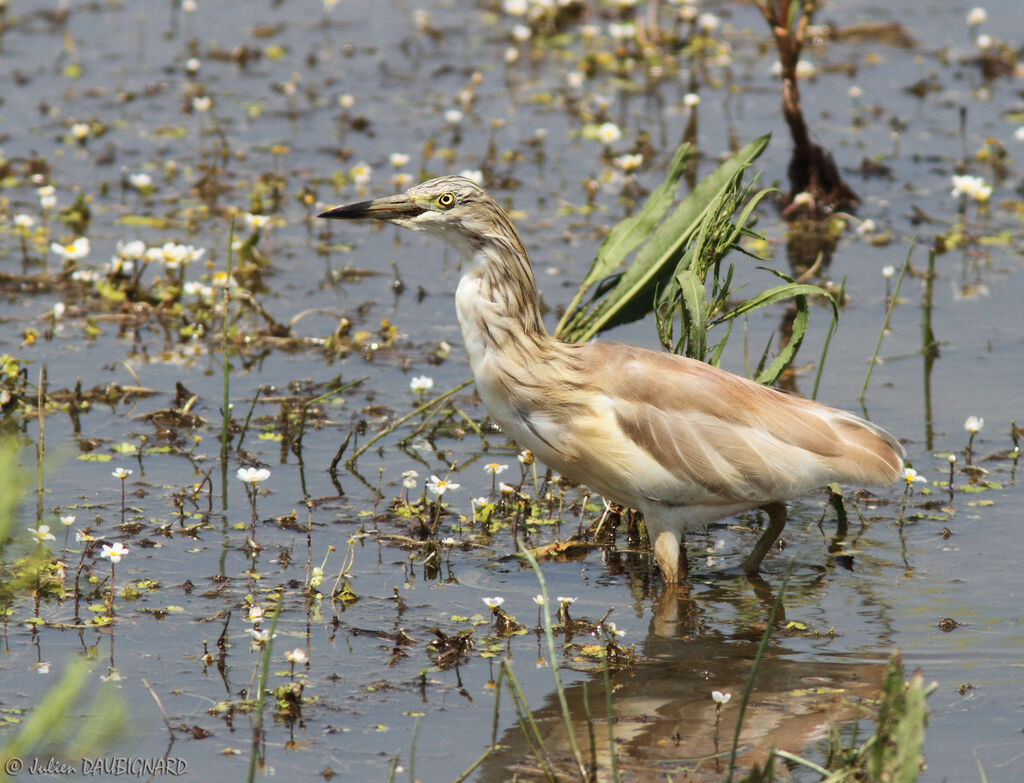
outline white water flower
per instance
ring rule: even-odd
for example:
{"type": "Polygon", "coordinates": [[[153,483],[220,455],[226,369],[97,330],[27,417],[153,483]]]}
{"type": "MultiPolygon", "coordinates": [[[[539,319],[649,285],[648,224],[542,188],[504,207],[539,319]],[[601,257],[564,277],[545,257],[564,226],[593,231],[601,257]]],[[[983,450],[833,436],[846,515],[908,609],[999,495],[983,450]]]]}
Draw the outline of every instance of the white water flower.
{"type": "Polygon", "coordinates": [[[951,196],[955,198],[962,196],[967,196],[979,202],[983,202],[988,200],[992,191],[992,187],[986,183],[982,177],[969,175],[952,175],[952,181],[953,187],[951,191],[951,196]]]}
{"type": "Polygon", "coordinates": [[[148,174],[143,172],[131,174],[128,178],[130,184],[139,191],[150,188],[153,183],[152,177],[148,174]]]}
{"type": "Polygon", "coordinates": [[[109,559],[114,564],[119,563],[121,559],[129,554],[129,549],[124,546],[121,542],[115,542],[112,546],[104,544],[101,550],[101,557],[109,559]]]}
{"type": "Polygon", "coordinates": [[[144,242],[140,240],[132,240],[126,243],[119,240],[116,246],[117,257],[126,260],[139,260],[145,257],[147,248],[144,242]]]}
{"type": "Polygon", "coordinates": [[[55,242],[51,243],[51,251],[67,261],[75,261],[83,258],[89,254],[90,250],[90,240],[86,237],[79,237],[69,244],[62,244],[55,242]]]}
{"type": "Polygon", "coordinates": [[[720,19],[713,13],[705,12],[707,13],[701,13],[697,18],[697,26],[701,29],[709,32],[717,29],[720,25],[720,19]]]}
{"type": "Polygon", "coordinates": [[[41,543],[48,540],[56,540],[56,538],[50,531],[49,525],[42,524],[38,528],[30,527],[26,529],[34,536],[37,543],[41,543]]]}
{"type": "Polygon", "coordinates": [[[610,23],[608,27],[608,31],[611,38],[619,41],[633,39],[636,35],[636,28],[634,24],[630,23],[610,23]]]}
{"type": "Polygon", "coordinates": [[[308,656],[302,648],[296,648],[284,653],[285,658],[289,663],[294,664],[298,663],[300,664],[308,661],[308,656]]]}
{"type": "Polygon", "coordinates": [[[983,428],[984,424],[984,418],[972,415],[965,420],[964,429],[970,433],[975,434],[983,428]]]}
{"type": "Polygon", "coordinates": [[[725,705],[731,698],[731,693],[714,690],[711,695],[716,704],[721,705],[725,705]]]}
{"type": "Polygon", "coordinates": [[[462,485],[452,482],[447,479],[441,479],[435,475],[431,475],[429,480],[426,485],[427,489],[439,498],[449,490],[457,489],[462,485]]]}
{"type": "Polygon", "coordinates": [[[251,213],[243,213],[242,218],[248,228],[253,231],[261,229],[269,225],[271,219],[270,216],[253,214],[251,213]]]}
{"type": "Polygon", "coordinates": [[[173,271],[181,267],[198,260],[205,255],[205,248],[196,248],[190,245],[179,244],[174,242],[166,242],[162,246],[148,248],[145,252],[145,258],[150,261],[163,263],[166,269],[173,271]]]}
{"type": "Polygon", "coordinates": [[[196,281],[189,281],[183,284],[183,293],[190,296],[194,295],[206,300],[212,299],[215,293],[212,287],[196,281]]]}
{"type": "Polygon", "coordinates": [[[265,468],[246,467],[238,469],[236,474],[238,479],[246,483],[254,485],[262,481],[269,479],[271,472],[265,468]]]}
{"type": "Polygon", "coordinates": [[[37,194],[39,198],[41,208],[45,210],[52,210],[57,205],[57,200],[54,186],[50,185],[45,185],[37,188],[37,194]]]}
{"type": "Polygon", "coordinates": [[[99,279],[99,275],[95,270],[89,269],[77,269],[71,274],[71,279],[77,282],[93,283],[99,279]]]}
{"type": "Polygon", "coordinates": [[[361,161],[353,166],[349,171],[349,175],[355,184],[360,185],[365,185],[370,181],[372,174],[372,167],[367,163],[361,161]]]}
{"type": "Polygon", "coordinates": [[[605,122],[598,128],[597,135],[598,139],[605,145],[610,145],[622,138],[622,133],[618,126],[611,122],[605,122]]]}
{"type": "Polygon", "coordinates": [[[623,154],[612,161],[625,172],[631,172],[637,169],[643,164],[644,158],[642,154],[623,154]]]}
{"type": "Polygon", "coordinates": [[[903,477],[908,486],[916,483],[923,483],[927,481],[927,479],[919,474],[912,468],[904,468],[903,477]]]}
{"type": "Polygon", "coordinates": [[[812,62],[805,60],[800,60],[797,64],[795,70],[796,75],[798,78],[811,79],[815,78],[818,72],[817,67],[812,62]]]}
{"type": "Polygon", "coordinates": [[[504,597],[497,596],[492,597],[482,597],[482,601],[491,609],[496,609],[502,605],[505,601],[504,597]]]}
{"type": "Polygon", "coordinates": [[[966,21],[969,27],[974,27],[983,24],[987,19],[987,11],[982,7],[974,7],[966,14],[966,21]]]}
{"type": "Polygon", "coordinates": [[[434,385],[433,379],[425,375],[412,378],[410,382],[410,388],[414,393],[421,394],[426,392],[432,389],[434,385]]]}

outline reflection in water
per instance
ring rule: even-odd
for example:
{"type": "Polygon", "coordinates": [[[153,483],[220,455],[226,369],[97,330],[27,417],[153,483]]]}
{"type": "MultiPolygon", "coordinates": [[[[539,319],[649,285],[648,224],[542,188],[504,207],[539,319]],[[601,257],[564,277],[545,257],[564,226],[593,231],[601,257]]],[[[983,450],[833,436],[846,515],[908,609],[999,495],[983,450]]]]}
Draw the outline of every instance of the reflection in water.
{"type": "MultiPolygon", "coordinates": [[[[737,624],[729,637],[702,627],[701,616],[707,612],[708,596],[695,603],[686,584],[665,590],[657,599],[655,612],[635,666],[610,675],[617,761],[623,780],[648,780],[666,774],[690,780],[720,780],[727,769],[739,704],[771,605],[771,590],[761,581],[737,606],[737,624]],[[721,707],[712,697],[713,690],[732,696],[721,707]]],[[[830,725],[867,717],[863,704],[879,695],[886,661],[883,655],[848,657],[833,655],[821,660],[791,659],[795,651],[773,639],[761,662],[743,720],[737,763],[740,770],[765,761],[772,747],[799,754],[827,736],[830,725]]],[[[603,678],[600,672],[565,688],[575,736],[588,763],[596,752],[599,780],[612,780],[603,678]],[[585,717],[588,712],[595,718],[592,737],[585,717]]],[[[480,780],[508,779],[513,769],[521,780],[543,779],[543,773],[518,727],[510,728],[499,742],[501,748],[487,759],[480,780]]],[[[557,766],[573,769],[572,752],[556,694],[550,694],[541,707],[533,711],[546,751],[557,766]]],[[[723,586],[721,598],[737,588],[723,586]]]]}

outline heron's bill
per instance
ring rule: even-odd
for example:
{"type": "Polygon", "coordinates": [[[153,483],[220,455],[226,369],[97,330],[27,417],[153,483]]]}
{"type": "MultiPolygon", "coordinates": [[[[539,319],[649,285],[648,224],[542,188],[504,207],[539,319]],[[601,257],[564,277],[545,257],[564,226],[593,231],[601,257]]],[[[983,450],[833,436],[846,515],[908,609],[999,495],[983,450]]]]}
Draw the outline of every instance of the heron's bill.
{"type": "Polygon", "coordinates": [[[400,194],[341,206],[320,213],[318,217],[333,219],[368,219],[391,220],[413,218],[426,211],[404,194],[400,194]]]}

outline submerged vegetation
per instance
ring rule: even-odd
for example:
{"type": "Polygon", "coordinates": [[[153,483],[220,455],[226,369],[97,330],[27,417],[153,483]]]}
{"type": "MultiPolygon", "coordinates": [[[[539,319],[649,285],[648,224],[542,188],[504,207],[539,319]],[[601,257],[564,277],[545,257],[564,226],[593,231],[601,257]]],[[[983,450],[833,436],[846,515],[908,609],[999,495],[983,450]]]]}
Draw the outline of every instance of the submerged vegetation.
{"type": "MultiPolygon", "coordinates": [[[[1005,304],[1020,274],[1020,168],[1019,41],[1000,40],[977,12],[941,51],[914,48],[913,20],[864,25],[830,4],[503,0],[429,12],[386,7],[402,24],[358,4],[255,3],[244,23],[215,3],[170,2],[136,13],[115,2],[32,9],[0,2],[0,38],[10,56],[0,174],[0,605],[5,656],[0,756],[78,758],[103,752],[183,759],[204,774],[372,779],[575,779],[726,778],[781,779],[781,765],[829,780],[913,780],[920,769],[928,687],[889,652],[957,638],[948,659],[963,664],[972,644],[1010,644],[993,615],[1006,607],[989,593],[1001,562],[989,563],[984,601],[968,591],[977,542],[1003,538],[1006,510],[1016,504],[1020,433],[1000,369],[1014,360],[1005,304]],[[312,219],[324,206],[401,189],[429,175],[463,170],[505,201],[526,236],[558,335],[580,341],[622,326],[654,343],[795,391],[809,370],[836,402],[871,404],[906,438],[913,460],[901,486],[879,495],[842,489],[799,503],[785,538],[797,558],[785,592],[727,573],[760,527],[753,513],[694,537],[698,576],[683,594],[662,594],[635,516],[552,474],[495,430],[465,382],[466,366],[451,331],[451,274],[440,250],[387,232],[354,236],[312,219]],[[776,56],[784,96],[807,95],[793,157],[841,149],[838,181],[790,178],[789,193],[778,197],[795,117],[777,111],[776,56]],[[963,87],[958,127],[937,120],[963,87]],[[761,715],[793,715],[787,730],[764,730],[761,715]],[[919,79],[890,94],[891,66],[919,79]],[[985,377],[965,391],[951,382],[969,373],[985,377]],[[822,27],[809,23],[822,10],[841,19],[822,27]],[[955,342],[969,331],[985,348],[955,342]]],[[[978,683],[1017,683],[979,659],[978,683]]],[[[942,692],[975,690],[944,669],[942,692]]],[[[940,768],[951,751],[940,744],[925,755],[940,768]]],[[[932,732],[951,713],[933,702],[932,732]]]]}

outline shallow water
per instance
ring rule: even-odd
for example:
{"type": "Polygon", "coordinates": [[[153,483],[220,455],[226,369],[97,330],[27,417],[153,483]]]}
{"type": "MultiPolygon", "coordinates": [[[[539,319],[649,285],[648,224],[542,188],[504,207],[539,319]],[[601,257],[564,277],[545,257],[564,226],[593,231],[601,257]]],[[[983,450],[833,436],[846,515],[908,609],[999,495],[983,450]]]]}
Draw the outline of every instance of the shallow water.
{"type": "MultiPolygon", "coordinates": [[[[316,344],[237,341],[231,353],[231,397],[239,424],[260,386],[277,387],[255,405],[243,448],[272,471],[257,501],[259,558],[245,551],[251,512],[233,453],[223,473],[218,458],[222,379],[219,340],[187,341],[146,310],[127,318],[87,289],[33,288],[4,277],[0,352],[20,359],[32,384],[45,364],[49,391],[117,384],[154,390],[82,413],[79,433],[65,411],[48,412],[42,522],[54,528],[53,554],[64,552],[57,507],[132,553],[117,566],[117,584],[151,578],[159,585],[119,604],[113,626],[70,629],[74,606],[52,600],[38,608],[45,625],[31,629],[32,601],[18,600],[6,626],[0,709],[30,708],[77,655],[94,661],[91,689],[113,671],[132,718],[110,755],[162,756],[169,734],[142,677],[160,698],[176,737],[169,751],[200,778],[244,775],[256,721],[251,713],[211,714],[211,708],[251,691],[260,660],[246,633],[246,594],[269,606],[271,589],[287,588],[270,670],[272,686],[291,679],[283,651],[303,647],[311,661],[297,667],[308,700],[292,722],[264,714],[266,768],[283,777],[312,776],[330,768],[344,780],[385,780],[393,758],[422,780],[453,780],[489,745],[497,660],[507,657],[555,755],[567,753],[549,668],[535,665],[544,650],[533,633],[489,643],[483,596],[503,596],[507,612],[532,629],[538,581],[512,558],[508,529],[447,552],[436,574],[388,535],[414,535],[402,520],[385,512],[407,468],[443,476],[454,462],[450,510],[470,516],[471,498],[491,492],[482,464],[497,459],[518,482],[516,449],[491,432],[486,455],[474,433],[442,434],[417,452],[388,436],[333,482],[326,469],[352,425],[368,421],[361,443],[388,418],[412,409],[411,377],[429,374],[438,393],[469,377],[452,307],[458,260],[437,241],[388,227],[326,225],[311,218],[320,208],[392,191],[390,153],[408,153],[411,178],[483,168],[492,192],[515,211],[549,308],[565,306],[606,228],[624,214],[622,183],[566,107],[609,103],[605,114],[624,131],[616,155],[648,131],[657,156],[635,176],[653,188],[689,117],[684,81],[596,78],[575,89],[564,86],[582,51],[579,22],[508,67],[504,59],[515,20],[486,4],[435,3],[424,26],[406,5],[211,2],[185,14],[177,4],[75,3],[65,18],[48,7],[8,8],[0,44],[5,172],[2,273],[31,276],[60,266],[48,243],[77,235],[39,205],[35,185],[52,181],[60,210],[82,194],[91,206],[89,265],[101,266],[123,240],[186,242],[208,250],[185,274],[195,282],[226,266],[229,206],[275,216],[256,244],[266,267],[250,281],[260,305],[281,323],[305,311],[292,336],[326,339],[342,314],[351,321],[351,351],[331,358],[316,344]],[[326,406],[304,436],[301,466],[280,440],[283,397],[337,379],[366,381],[326,406]],[[312,497],[311,562],[329,555],[325,592],[353,537],[352,604],[304,603],[307,506],[312,497]],[[191,410],[208,421],[169,451],[145,415],[172,407],[177,381],[198,397],[191,410]],[[434,627],[453,635],[479,614],[475,648],[456,669],[434,667],[426,649],[434,627]],[[184,509],[203,529],[182,535],[173,498],[208,474],[213,486],[184,509]],[[31,213],[40,232],[25,266],[13,214],[31,213]],[[118,465],[131,468],[126,516],[140,527],[122,529],[118,465]],[[201,658],[227,628],[222,672],[201,658]],[[139,171],[153,176],[152,194],[121,184],[139,171]],[[373,168],[365,186],[351,182],[351,168],[362,160],[373,168]],[[602,179],[589,214],[584,179],[602,179]],[[68,306],[58,327],[46,318],[57,300],[68,306]],[[69,137],[75,122],[92,123],[83,143],[69,137]],[[398,330],[392,345],[378,335],[383,318],[398,330]],[[196,112],[192,97],[211,95],[210,111],[196,112]],[[447,359],[429,359],[443,340],[453,347],[447,359]],[[480,72],[471,106],[458,100],[480,72]],[[273,523],[295,509],[298,526],[273,523]],[[126,441],[142,456],[116,451],[126,441]],[[414,641],[396,646],[400,628],[414,641]]],[[[968,415],[985,417],[973,453],[997,488],[968,493],[964,474],[941,510],[919,505],[948,495],[936,483],[911,498],[903,530],[896,524],[901,488],[884,491],[862,531],[851,525],[849,571],[826,554],[835,523],[818,496],[793,503],[784,551],[766,561],[767,592],[729,574],[753,540],[752,513],[692,538],[690,592],[665,606],[651,563],[619,534],[617,551],[542,566],[550,595],[576,596],[571,616],[596,622],[609,611],[639,659],[613,676],[618,752],[638,779],[679,778],[715,749],[713,689],[733,693],[721,715],[719,749],[729,747],[740,692],[788,559],[795,558],[784,614],[804,627],[778,628],[758,677],[744,737],[752,760],[774,743],[816,759],[829,718],[850,719],[851,709],[805,688],[846,689],[852,700],[872,697],[891,649],[934,682],[923,781],[1008,779],[1024,775],[1021,691],[1020,485],[1008,459],[1010,420],[1020,419],[1022,269],[1020,236],[1021,77],[982,78],[961,4],[938,0],[893,12],[860,1],[827,6],[818,19],[845,28],[864,22],[898,21],[916,42],[908,49],[871,37],[830,43],[807,53],[822,71],[802,88],[807,119],[863,199],[857,214],[893,237],[888,245],[846,231],[826,272],[849,296],[829,351],[817,398],[853,410],[887,309],[883,266],[901,267],[914,235],[913,268],[927,269],[927,248],[958,219],[950,182],[960,160],[995,187],[986,214],[968,206],[968,230],[983,241],[938,256],[930,318],[940,352],[927,374],[922,356],[923,277],[905,278],[865,400],[866,413],[906,442],[910,463],[933,483],[948,477],[947,452],[963,455],[968,415]],[[1008,152],[1004,177],[974,155],[991,136],[1008,152]],[[864,176],[865,157],[889,167],[887,176],[864,176]],[[906,89],[922,79],[934,85],[921,99],[906,89]]],[[[732,44],[734,93],[697,77],[699,174],[710,173],[732,134],[742,143],[770,131],[774,140],[755,165],[763,184],[784,184],[789,150],[762,23],[745,4],[707,3],[726,25],[716,35],[732,44]]],[[[559,638],[563,677],[576,720],[585,682],[594,714],[603,715],[604,682],[573,646],[594,638],[559,638]]],[[[497,724],[503,746],[472,779],[498,780],[512,763],[531,761],[506,698],[497,724]]],[[[750,317],[747,353],[737,334],[722,364],[743,373],[782,319],[780,309],[750,317]]],[[[1019,48],[1024,35],[1012,0],[990,4],[982,31],[1019,48]]],[[[801,350],[796,387],[809,395],[828,322],[821,309],[801,350]]],[[[27,414],[13,421],[32,492],[39,423],[27,414]]],[[[774,265],[786,269],[785,224],[767,207],[758,226],[774,245],[774,265]]],[[[615,339],[655,346],[650,322],[618,329],[615,339]]],[[[741,277],[764,287],[774,280],[737,256],[741,277]]],[[[485,413],[465,390],[455,404],[475,420],[485,413]]],[[[31,495],[14,531],[37,522],[31,495]]],[[[559,532],[575,532],[579,512],[566,511],[559,532]]],[[[547,543],[555,531],[532,530],[532,544],[547,543]]],[[[720,777],[715,760],[704,758],[700,772],[720,777]]],[[[31,549],[22,535],[3,558],[31,549]]],[[[105,579],[108,562],[96,558],[93,574],[105,579]]],[[[69,571],[81,557],[71,535],[69,571]]]]}

